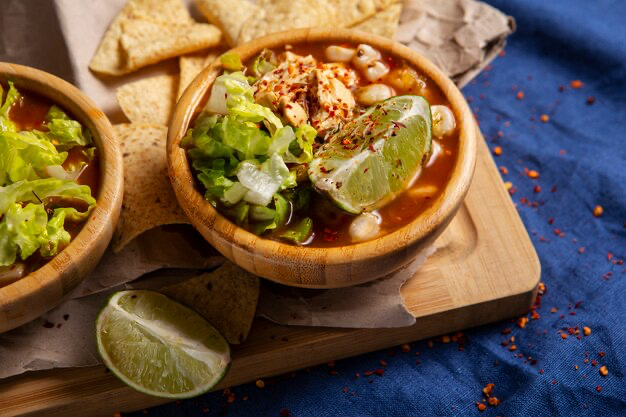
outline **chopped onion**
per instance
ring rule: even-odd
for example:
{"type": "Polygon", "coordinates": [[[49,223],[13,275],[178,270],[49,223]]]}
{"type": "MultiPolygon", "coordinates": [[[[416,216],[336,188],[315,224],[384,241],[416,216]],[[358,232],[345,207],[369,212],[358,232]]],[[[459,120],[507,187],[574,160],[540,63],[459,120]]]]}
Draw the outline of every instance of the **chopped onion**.
{"type": "Polygon", "coordinates": [[[64,167],[60,165],[55,165],[53,166],[47,166],[44,170],[47,175],[54,178],[62,180],[67,180],[76,181],[83,169],[79,169],[75,171],[66,171],[64,167]]]}
{"type": "Polygon", "coordinates": [[[375,212],[367,212],[359,215],[353,220],[349,228],[350,235],[353,241],[365,241],[374,238],[380,231],[380,225],[381,219],[379,214],[375,212]]]}
{"type": "Polygon", "coordinates": [[[352,60],[353,64],[360,70],[367,70],[368,66],[372,61],[376,61],[381,59],[381,55],[379,51],[366,44],[362,44],[357,47],[357,51],[352,60]]]}
{"type": "Polygon", "coordinates": [[[452,133],[456,126],[455,116],[449,107],[441,105],[435,105],[431,107],[433,126],[433,135],[437,137],[442,137],[448,134],[452,133]]]}
{"type": "Polygon", "coordinates": [[[364,72],[365,77],[368,81],[373,82],[377,81],[384,77],[389,71],[389,67],[381,61],[374,61],[370,62],[364,72]]]}
{"type": "Polygon", "coordinates": [[[430,197],[435,194],[438,190],[438,187],[435,185],[427,185],[419,187],[411,188],[408,191],[411,196],[412,197],[417,198],[421,198],[430,197]]]}
{"type": "Polygon", "coordinates": [[[390,87],[384,84],[372,84],[362,88],[356,89],[355,94],[356,100],[361,104],[365,106],[370,106],[387,99],[391,97],[395,94],[394,90],[390,87]]]}
{"type": "Polygon", "coordinates": [[[325,53],[328,60],[335,62],[341,62],[345,63],[350,62],[356,53],[356,49],[332,45],[326,48],[325,53]]]}
{"type": "Polygon", "coordinates": [[[0,287],[5,286],[17,281],[22,278],[26,275],[26,268],[24,264],[20,263],[16,263],[8,266],[0,266],[0,287]]]}
{"type": "Polygon", "coordinates": [[[433,144],[432,153],[425,167],[429,167],[433,165],[441,151],[441,147],[437,141],[433,140],[432,142],[433,144]]]}

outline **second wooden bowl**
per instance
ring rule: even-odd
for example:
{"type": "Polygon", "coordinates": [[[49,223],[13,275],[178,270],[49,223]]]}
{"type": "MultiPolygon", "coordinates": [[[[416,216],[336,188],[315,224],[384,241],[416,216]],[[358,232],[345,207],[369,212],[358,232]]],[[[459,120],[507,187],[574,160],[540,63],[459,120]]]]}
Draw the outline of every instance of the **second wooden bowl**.
{"type": "Polygon", "coordinates": [[[63,80],[50,74],[32,68],[6,63],[0,63],[0,82],[6,85],[7,81],[12,81],[17,89],[27,93],[32,93],[46,98],[65,109],[83,125],[91,131],[100,159],[100,185],[96,200],[97,204],[81,231],[68,246],[42,267],[10,285],[0,288],[0,332],[6,331],[33,320],[53,308],[91,272],[103,254],[111,239],[120,213],[123,193],[123,164],[120,148],[110,123],[102,111],[77,88],[63,80]]]}
{"type": "Polygon", "coordinates": [[[244,62],[257,55],[264,49],[304,43],[367,44],[394,57],[401,58],[432,79],[450,103],[459,129],[459,153],[451,178],[443,192],[426,211],[401,229],[371,241],[336,248],[316,248],[298,247],[259,237],[237,226],[224,217],[206,201],[196,187],[185,152],[179,145],[213,83],[222,70],[219,60],[203,70],[191,84],[177,104],[168,133],[167,150],[169,176],[179,202],[193,224],[212,245],[233,262],[253,273],[279,283],[293,286],[313,288],[334,288],[355,285],[382,277],[406,265],[421,251],[433,243],[453,218],[468,191],[474,170],[476,147],[476,129],[473,116],[464,98],[453,82],[428,60],[410,49],[388,39],[346,29],[301,29],[266,36],[234,49],[244,62]]]}

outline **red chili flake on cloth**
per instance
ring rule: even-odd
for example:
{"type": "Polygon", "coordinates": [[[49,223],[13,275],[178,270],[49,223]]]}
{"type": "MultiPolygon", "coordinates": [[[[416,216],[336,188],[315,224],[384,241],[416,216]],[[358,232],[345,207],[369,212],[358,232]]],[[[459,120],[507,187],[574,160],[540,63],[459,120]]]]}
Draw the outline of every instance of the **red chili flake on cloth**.
{"type": "Polygon", "coordinates": [[[500,171],[502,175],[507,175],[508,173],[508,169],[506,167],[502,166],[500,168],[499,166],[499,171],[500,171]]]}
{"type": "Polygon", "coordinates": [[[594,207],[593,214],[595,217],[601,217],[603,213],[603,207],[599,205],[597,205],[594,207]]]}
{"type": "Polygon", "coordinates": [[[524,93],[523,91],[519,91],[516,95],[516,98],[519,100],[523,100],[524,98],[524,93]]]}
{"type": "Polygon", "coordinates": [[[587,96],[586,103],[588,105],[593,105],[595,102],[595,97],[591,96],[589,96],[588,98],[587,96]]]}
{"type": "Polygon", "coordinates": [[[571,80],[570,86],[574,89],[579,89],[583,87],[584,85],[582,81],[578,80],[573,80],[572,82],[571,80]]]}
{"type": "Polygon", "coordinates": [[[494,155],[499,156],[502,154],[502,148],[500,146],[496,146],[493,151],[494,155]]]}
{"type": "Polygon", "coordinates": [[[601,386],[596,386],[595,388],[597,392],[601,392],[602,390],[601,386]]]}
{"type": "Polygon", "coordinates": [[[486,405],[478,402],[476,402],[477,407],[480,412],[481,412],[487,409],[486,405]]]}
{"type": "Polygon", "coordinates": [[[539,185],[535,185],[534,189],[532,190],[536,193],[542,192],[541,191],[541,187],[539,185]]]}
{"type": "Polygon", "coordinates": [[[537,179],[539,176],[539,172],[535,170],[528,170],[527,175],[529,178],[533,179],[537,179]]]}
{"type": "Polygon", "coordinates": [[[547,123],[549,120],[549,116],[546,114],[542,114],[540,117],[540,121],[544,123],[547,123]]]}
{"type": "Polygon", "coordinates": [[[375,374],[376,372],[376,375],[380,376],[384,376],[385,370],[381,368],[377,369],[376,368],[375,374]]]}

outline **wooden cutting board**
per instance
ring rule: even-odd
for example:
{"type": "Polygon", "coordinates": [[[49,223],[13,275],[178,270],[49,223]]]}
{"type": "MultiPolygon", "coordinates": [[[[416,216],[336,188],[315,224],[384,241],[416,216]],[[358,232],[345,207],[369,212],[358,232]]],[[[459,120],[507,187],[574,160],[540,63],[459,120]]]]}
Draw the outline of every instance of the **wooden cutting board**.
{"type": "MultiPolygon", "coordinates": [[[[521,315],[528,311],[535,298],[540,275],[540,265],[534,248],[502,181],[486,144],[481,140],[478,145],[478,155],[475,176],[466,200],[455,218],[436,242],[437,251],[402,289],[405,304],[418,320],[410,327],[387,329],[339,329],[280,326],[261,319],[256,320],[250,335],[244,344],[233,348],[233,367],[218,389],[347,357],[521,315]]],[[[112,416],[114,412],[138,410],[163,403],[167,400],[146,396],[125,386],[101,366],[85,368],[62,369],[27,373],[0,382],[0,416],[44,416],[49,417],[73,415],[112,416]]]]}

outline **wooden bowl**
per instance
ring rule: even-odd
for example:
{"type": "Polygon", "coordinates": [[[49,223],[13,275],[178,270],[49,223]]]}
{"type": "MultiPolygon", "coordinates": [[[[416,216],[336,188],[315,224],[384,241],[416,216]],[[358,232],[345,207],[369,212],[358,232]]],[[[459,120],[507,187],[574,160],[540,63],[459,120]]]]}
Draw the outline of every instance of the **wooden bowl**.
{"type": "Polygon", "coordinates": [[[179,202],[193,224],[212,245],[230,260],[254,274],[282,284],[311,288],[335,288],[360,284],[386,275],[409,263],[422,250],[432,244],[453,218],[468,191],[474,170],[476,147],[476,127],[473,116],[461,93],[450,79],[428,60],[405,46],[388,39],[346,29],[301,29],[266,36],[234,49],[244,62],[255,56],[264,48],[275,48],[290,44],[325,42],[336,43],[368,44],[395,57],[401,58],[431,78],[451,104],[459,129],[459,154],[450,180],[440,197],[434,200],[432,206],[403,228],[374,240],[342,247],[328,248],[299,247],[259,237],[237,226],[223,216],[205,200],[196,187],[185,152],[178,146],[195,116],[201,109],[201,105],[214,80],[223,71],[219,60],[203,70],[189,86],[177,104],[168,133],[167,150],[169,176],[179,202]]]}
{"type": "Polygon", "coordinates": [[[67,247],[41,268],[31,273],[22,279],[0,289],[0,332],[6,331],[28,322],[57,306],[67,294],[79,284],[93,269],[103,254],[111,239],[120,213],[123,193],[123,163],[119,145],[115,137],[110,123],[104,113],[76,87],[53,75],[28,67],[6,63],[0,63],[0,81],[6,85],[7,81],[12,81],[19,90],[33,93],[46,98],[65,109],[91,132],[100,157],[100,186],[97,196],[97,205],[80,232],[67,247]]]}

